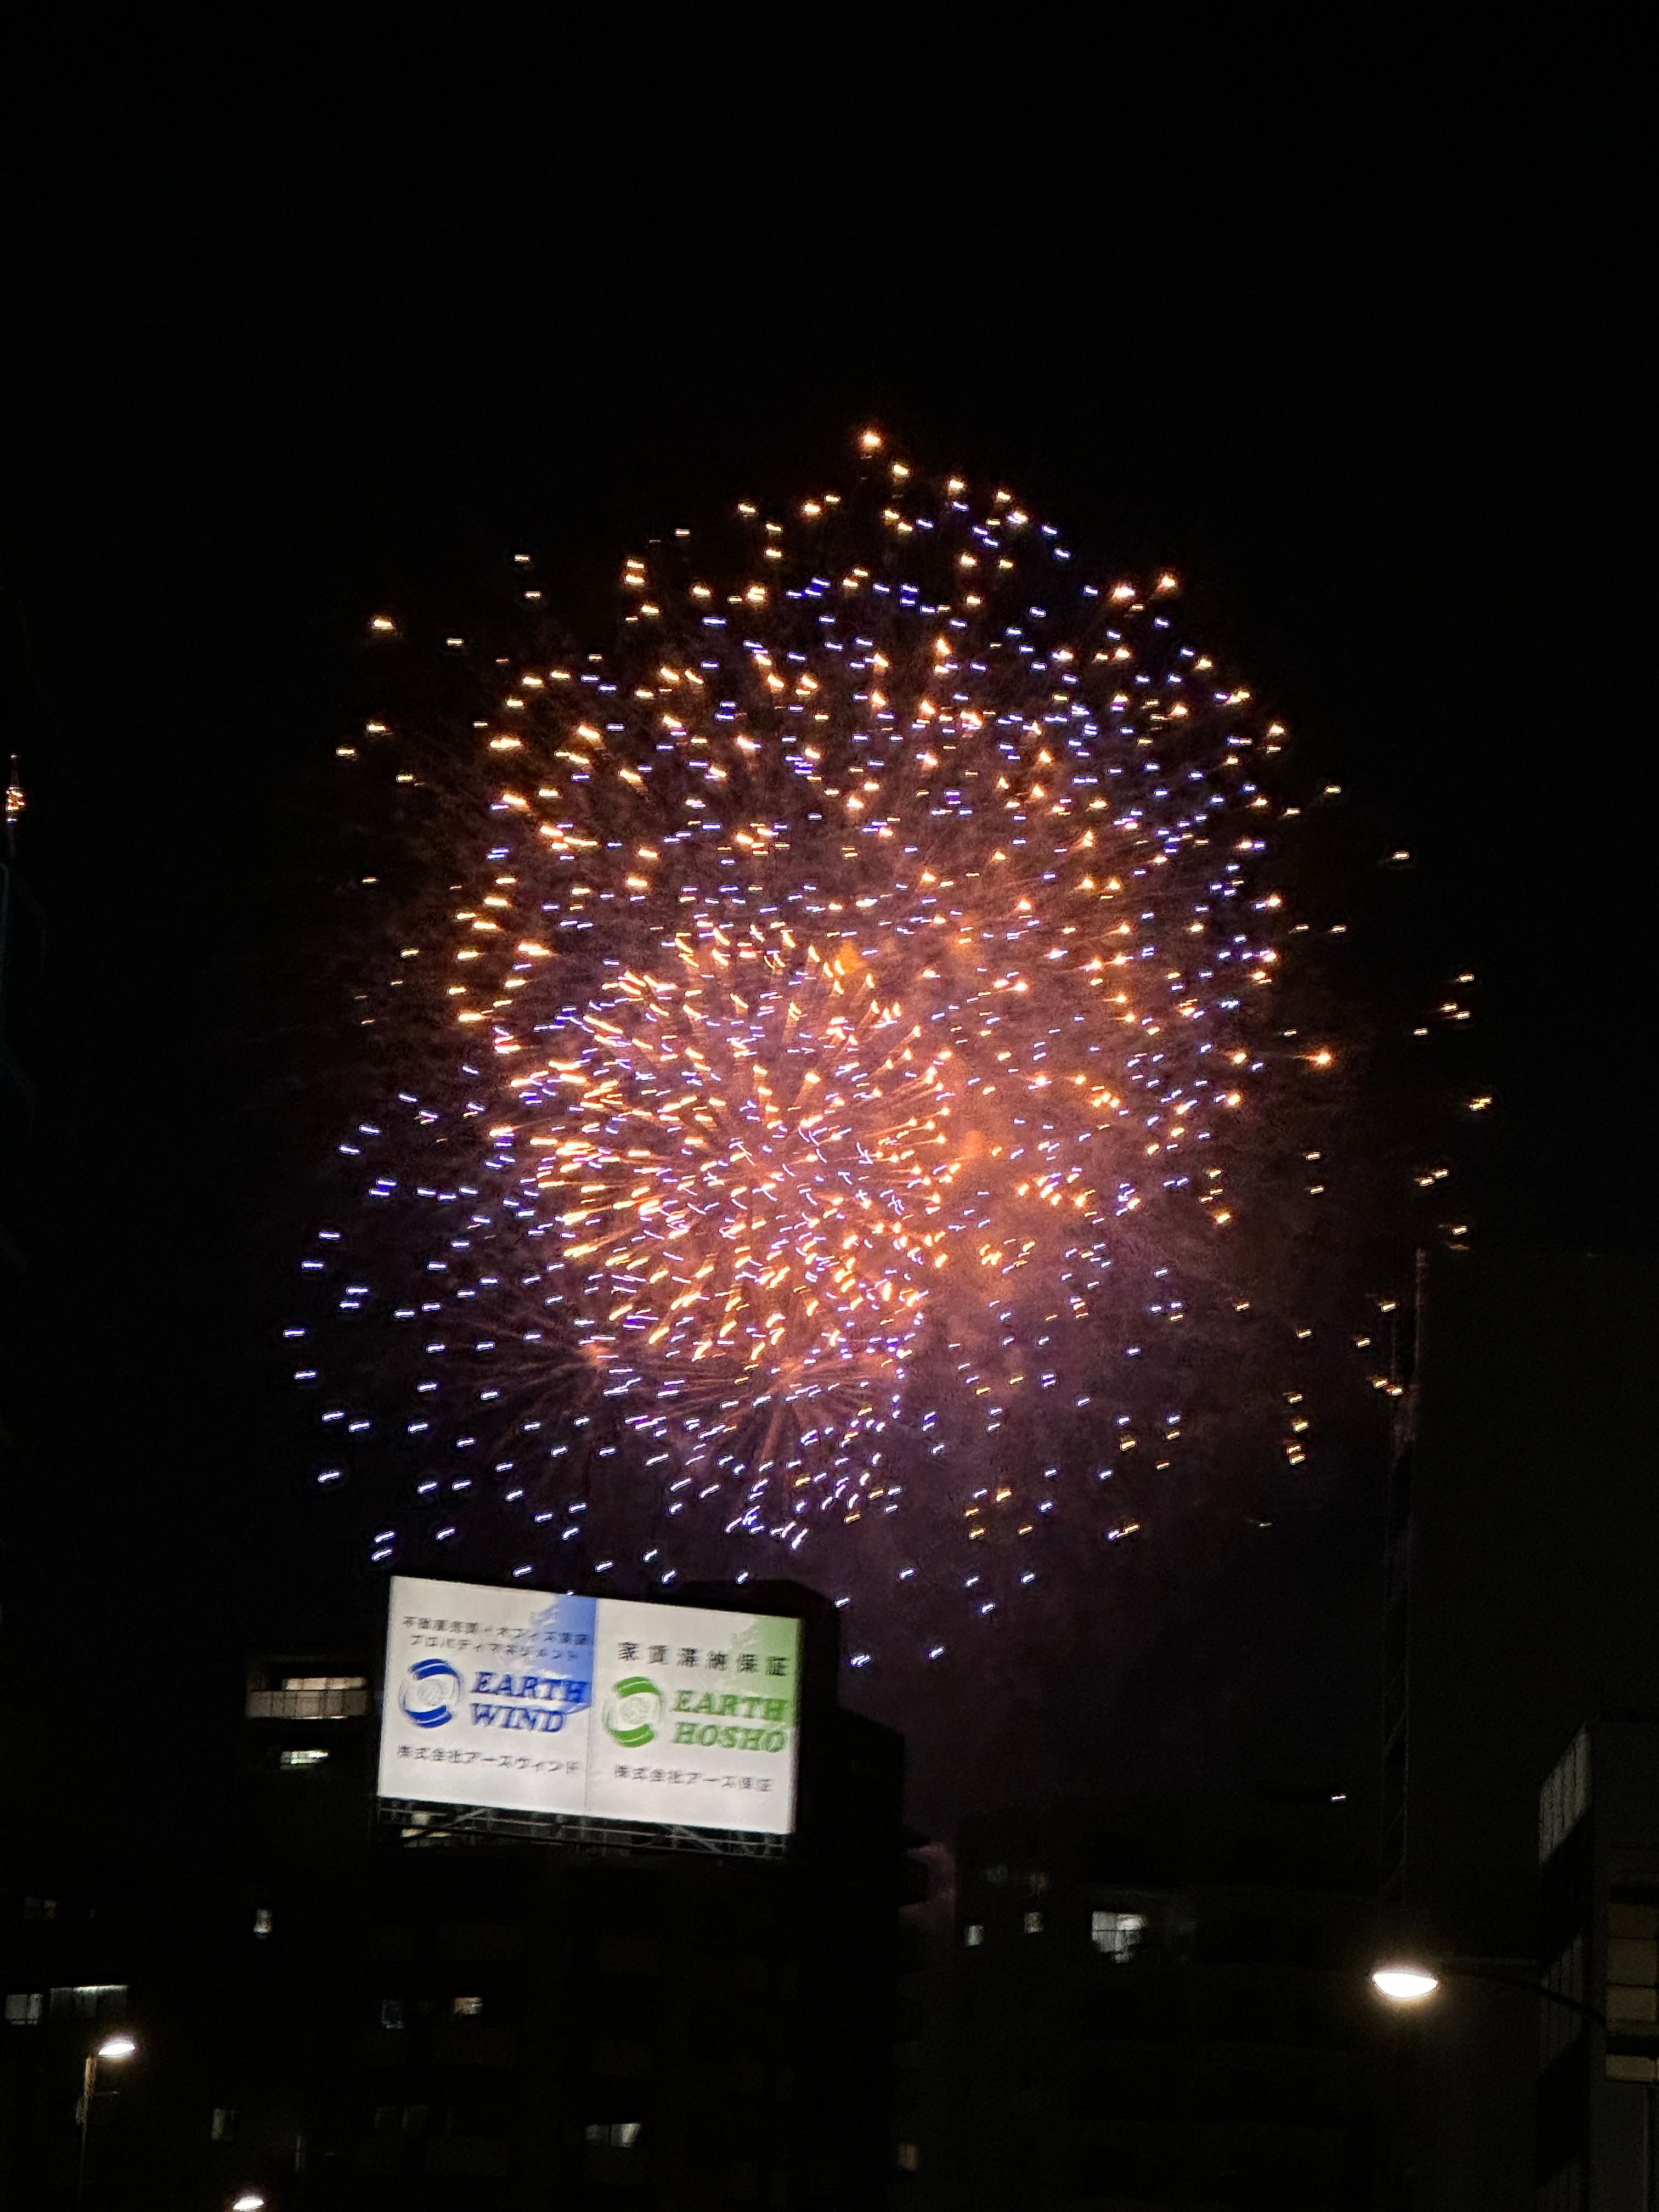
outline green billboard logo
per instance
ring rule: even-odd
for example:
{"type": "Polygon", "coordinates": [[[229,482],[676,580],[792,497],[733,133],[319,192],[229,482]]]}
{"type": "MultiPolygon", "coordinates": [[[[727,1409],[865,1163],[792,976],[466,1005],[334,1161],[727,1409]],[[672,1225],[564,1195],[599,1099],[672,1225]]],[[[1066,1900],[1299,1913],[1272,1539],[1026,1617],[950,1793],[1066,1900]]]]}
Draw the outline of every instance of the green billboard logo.
{"type": "Polygon", "coordinates": [[[641,1748],[655,1739],[662,1716],[663,1704],[661,1691],[646,1677],[635,1675],[617,1681],[605,1702],[602,1717],[606,1729],[619,1745],[632,1751],[641,1748]]]}

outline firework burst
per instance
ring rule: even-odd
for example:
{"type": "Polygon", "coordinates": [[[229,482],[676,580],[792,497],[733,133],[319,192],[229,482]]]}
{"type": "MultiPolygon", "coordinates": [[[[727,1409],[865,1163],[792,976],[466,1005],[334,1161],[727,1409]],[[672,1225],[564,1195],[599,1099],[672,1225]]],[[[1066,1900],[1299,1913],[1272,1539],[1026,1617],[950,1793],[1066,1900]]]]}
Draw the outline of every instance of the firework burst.
{"type": "Polygon", "coordinates": [[[617,647],[605,657],[558,650],[528,583],[507,650],[450,644],[467,708],[374,724],[345,757],[389,765],[420,827],[398,832],[416,867],[374,1010],[396,1095],[342,1150],[375,1168],[364,1209],[307,1261],[352,1337],[304,1377],[325,1391],[331,1482],[374,1471],[379,1561],[459,1543],[514,1554],[514,1572],[611,1565],[592,1530],[624,1495],[635,1504],[635,1550],[657,1579],[762,1543],[855,1545],[901,1577],[959,1583],[983,1612],[1035,1573],[1045,1524],[1121,1536],[1197,1435],[1209,1469],[1245,1453],[1243,1405],[1285,1468],[1307,1457],[1309,1392],[1266,1384],[1310,1334],[1307,1249],[1330,1170],[1321,1132],[1332,1053],[1286,1010],[1287,913],[1269,837],[1287,813],[1268,783],[1285,732],[1181,630],[1174,578],[1095,575],[1007,493],[920,477],[867,439],[858,480],[773,514],[744,504],[724,553],[678,533],[625,565],[617,647]]]}

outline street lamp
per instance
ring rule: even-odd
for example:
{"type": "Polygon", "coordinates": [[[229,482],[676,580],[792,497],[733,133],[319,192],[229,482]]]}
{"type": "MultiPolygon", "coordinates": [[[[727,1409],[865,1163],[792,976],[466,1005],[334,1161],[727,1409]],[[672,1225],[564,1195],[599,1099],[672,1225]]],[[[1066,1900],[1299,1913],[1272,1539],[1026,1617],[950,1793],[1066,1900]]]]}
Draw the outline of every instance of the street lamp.
{"type": "Polygon", "coordinates": [[[230,2212],[265,2212],[267,2199],[259,2191],[249,2189],[240,2191],[231,2203],[230,2212]]]}
{"type": "Polygon", "coordinates": [[[137,2046],[134,2039],[126,2033],[110,2034],[86,2057],[83,2068],[82,2092],[77,2112],[80,2135],[76,2203],[78,2209],[83,2201],[87,2166],[88,2124],[100,2063],[120,2063],[136,2056],[137,2046]]]}
{"type": "Polygon", "coordinates": [[[1434,1994],[1441,1985],[1439,1976],[1425,1966],[1404,1963],[1378,1965],[1370,1975],[1373,1985],[1382,1996],[1395,2003],[1408,2004],[1417,2002],[1434,1994]]]}
{"type": "Polygon", "coordinates": [[[1558,1990],[1521,1972],[1508,1971],[1473,1960],[1439,1960],[1431,1966],[1421,1960],[1395,1960],[1376,1966],[1369,1977],[1377,1993],[1393,2004],[1411,2006],[1438,1993],[1446,1979],[1484,1981],[1527,1992],[1573,2012],[1608,2034],[1608,2024],[1603,2014],[1583,2000],[1558,1990]]]}
{"type": "MultiPolygon", "coordinates": [[[[1553,1988],[1521,1972],[1509,1972],[1474,1960],[1457,1960],[1437,1961],[1434,1966],[1418,1961],[1391,1961],[1372,1969],[1370,1979],[1381,1996],[1395,2005],[1410,2007],[1435,1995],[1446,1979],[1484,1981],[1525,1991],[1571,2012],[1600,2030],[1604,2039],[1612,2034],[1606,2014],[1584,2000],[1553,1988]]],[[[1646,2103],[1646,2179],[1644,2196],[1650,2203],[1659,2203],[1659,2118],[1653,2085],[1650,2086],[1646,2103]]]]}

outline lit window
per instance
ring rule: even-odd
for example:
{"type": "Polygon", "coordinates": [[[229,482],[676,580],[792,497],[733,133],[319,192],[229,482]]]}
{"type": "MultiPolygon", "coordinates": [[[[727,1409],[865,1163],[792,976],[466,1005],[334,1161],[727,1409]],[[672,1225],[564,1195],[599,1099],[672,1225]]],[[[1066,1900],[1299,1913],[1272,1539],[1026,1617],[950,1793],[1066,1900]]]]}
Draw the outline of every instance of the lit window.
{"type": "Polygon", "coordinates": [[[269,1907],[255,1907],[252,1917],[252,1931],[255,1937],[263,1938],[268,1936],[272,1931],[274,1923],[272,1912],[269,1907]]]}
{"type": "Polygon", "coordinates": [[[902,2142],[897,2145],[896,2161],[899,2170],[907,2172],[916,2172],[920,2166],[920,2149],[918,2145],[911,2142],[902,2142]]]}
{"type": "Polygon", "coordinates": [[[281,1676],[279,1687],[250,1686],[246,1701],[246,1717],[254,1720],[315,1721],[360,1717],[368,1712],[370,1694],[368,1678],[361,1675],[281,1676]]]}
{"type": "Polygon", "coordinates": [[[471,2018],[481,2016],[484,2008],[484,2001],[481,1995],[458,1995],[452,1999],[452,2010],[453,2016],[459,2018],[471,2018]]]}
{"type": "Polygon", "coordinates": [[[1026,1911],[1024,1916],[1024,1930],[1028,1935],[1040,1934],[1043,1929],[1043,1917],[1042,1911],[1034,1910],[1026,1911]]]}
{"type": "Polygon", "coordinates": [[[613,2122],[586,2124],[584,2132],[586,2142],[617,2149],[629,2150],[635,2147],[641,2136],[642,2124],[636,2122],[613,2122]]]}
{"type": "Polygon", "coordinates": [[[383,2029],[397,2031],[404,2029],[406,2024],[404,2006],[402,1999],[396,1997],[383,1997],[380,2003],[380,2025],[383,2029]]]}
{"type": "Polygon", "coordinates": [[[24,1920],[33,1922],[51,1921],[56,1918],[58,1901],[53,1898],[27,1897],[24,1899],[23,1914],[24,1920]]]}
{"type": "Polygon", "coordinates": [[[985,1930],[983,1923],[969,1923],[964,1928],[963,1939],[965,1948],[978,1948],[983,1944],[985,1930]]]}
{"type": "Polygon", "coordinates": [[[210,2128],[210,2140],[216,2142],[228,2142],[234,2140],[236,2114],[233,2108],[216,2107],[213,2110],[210,2128]]]}
{"type": "Polygon", "coordinates": [[[1091,1912],[1091,1937],[1095,1948],[1120,1963],[1133,1957],[1139,1946],[1145,1927],[1145,1915],[1110,1911],[1096,1910],[1091,1912]]]}
{"type": "Polygon", "coordinates": [[[284,1749],[280,1754],[280,1764],[283,1768],[288,1769],[312,1767],[325,1762],[329,1755],[326,1750],[320,1748],[284,1749]]]}
{"type": "Polygon", "coordinates": [[[7,2026],[28,2027],[40,2024],[44,2011],[44,1996],[40,1992],[8,1993],[4,2002],[4,2019],[7,2026]]]}

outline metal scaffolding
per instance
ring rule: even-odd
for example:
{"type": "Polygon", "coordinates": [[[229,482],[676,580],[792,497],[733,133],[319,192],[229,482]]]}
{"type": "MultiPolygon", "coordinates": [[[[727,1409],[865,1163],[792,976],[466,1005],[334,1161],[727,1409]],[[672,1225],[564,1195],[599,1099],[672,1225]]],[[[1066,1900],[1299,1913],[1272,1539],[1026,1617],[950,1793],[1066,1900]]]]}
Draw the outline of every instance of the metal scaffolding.
{"type": "Polygon", "coordinates": [[[437,1805],[383,1797],[377,1802],[380,1824],[396,1827],[403,1844],[410,1849],[442,1849],[512,1841],[537,1843],[592,1855],[611,1856],[670,1852],[761,1860],[783,1860],[788,1854],[787,1837],[683,1826],[658,1826],[500,1808],[437,1805]]]}

